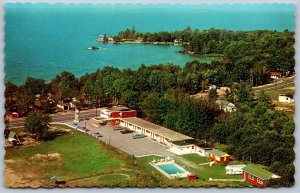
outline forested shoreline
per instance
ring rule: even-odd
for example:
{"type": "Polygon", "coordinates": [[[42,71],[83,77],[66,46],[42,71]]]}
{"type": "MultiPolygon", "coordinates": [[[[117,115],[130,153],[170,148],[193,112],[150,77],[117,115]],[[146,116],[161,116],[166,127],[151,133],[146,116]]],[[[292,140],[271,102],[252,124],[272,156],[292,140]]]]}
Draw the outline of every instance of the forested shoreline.
{"type": "Polygon", "coordinates": [[[116,41],[133,40],[131,41],[138,40],[145,43],[157,42],[160,43],[172,43],[181,45],[183,48],[183,53],[191,53],[197,55],[205,55],[210,54],[223,56],[222,61],[216,66],[234,82],[246,81],[254,85],[260,85],[268,83],[268,79],[270,71],[279,71],[288,76],[292,75],[294,72],[295,59],[294,58],[295,52],[294,45],[295,43],[294,32],[290,32],[286,30],[282,32],[266,30],[244,31],[221,30],[212,28],[208,30],[193,30],[189,27],[181,31],[167,32],[168,31],[158,32],[148,32],[144,33],[138,32],[133,26],[131,29],[127,29],[118,33],[118,35],[114,37],[116,41]]]}

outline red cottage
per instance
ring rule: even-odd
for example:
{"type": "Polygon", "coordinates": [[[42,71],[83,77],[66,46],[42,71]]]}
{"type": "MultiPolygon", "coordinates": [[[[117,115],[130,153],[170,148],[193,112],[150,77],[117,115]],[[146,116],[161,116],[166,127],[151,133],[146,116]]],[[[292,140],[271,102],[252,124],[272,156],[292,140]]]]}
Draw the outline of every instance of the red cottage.
{"type": "Polygon", "coordinates": [[[226,164],[230,162],[230,155],[224,152],[217,149],[212,149],[209,154],[209,158],[210,160],[215,162],[217,164],[226,164]]]}
{"type": "Polygon", "coordinates": [[[273,71],[275,72],[271,72],[271,74],[270,78],[275,79],[281,78],[282,74],[283,73],[279,72],[273,71]]]}
{"type": "Polygon", "coordinates": [[[258,187],[265,187],[270,179],[279,178],[281,177],[279,176],[278,176],[258,166],[256,166],[253,164],[249,164],[243,168],[243,176],[244,180],[258,187]]]}

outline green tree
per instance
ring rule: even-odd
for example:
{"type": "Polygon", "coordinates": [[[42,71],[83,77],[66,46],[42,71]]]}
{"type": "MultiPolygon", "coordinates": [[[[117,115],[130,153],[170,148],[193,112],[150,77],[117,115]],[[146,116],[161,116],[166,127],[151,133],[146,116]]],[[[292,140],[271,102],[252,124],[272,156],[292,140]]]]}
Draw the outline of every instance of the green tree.
{"type": "Polygon", "coordinates": [[[4,91],[5,99],[5,109],[8,111],[15,111],[17,110],[16,103],[19,97],[19,90],[18,86],[10,82],[7,82],[5,85],[5,93],[4,91]]]}
{"type": "Polygon", "coordinates": [[[43,114],[39,112],[30,112],[28,116],[25,121],[25,128],[30,132],[34,134],[36,134],[37,139],[44,137],[47,133],[49,127],[50,121],[50,115],[46,114],[43,114]]]}
{"type": "Polygon", "coordinates": [[[218,97],[218,94],[216,89],[210,89],[208,93],[209,100],[214,101],[216,101],[218,97]]]}

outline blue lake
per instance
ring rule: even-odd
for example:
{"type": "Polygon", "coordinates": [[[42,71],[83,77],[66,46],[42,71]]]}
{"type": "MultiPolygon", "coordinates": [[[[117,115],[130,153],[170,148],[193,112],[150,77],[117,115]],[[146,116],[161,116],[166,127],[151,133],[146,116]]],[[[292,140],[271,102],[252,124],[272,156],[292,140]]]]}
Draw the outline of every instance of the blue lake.
{"type": "Polygon", "coordinates": [[[130,4],[124,5],[65,5],[61,4],[55,5],[39,4],[35,5],[29,4],[7,4],[5,18],[5,40],[6,44],[5,51],[5,70],[6,74],[5,81],[11,81],[18,84],[23,83],[27,76],[42,78],[48,81],[63,70],[67,70],[78,76],[100,69],[107,65],[122,68],[137,68],[142,64],[174,63],[182,66],[187,62],[197,58],[187,55],[178,53],[180,46],[129,44],[116,45],[108,44],[103,45],[94,40],[101,34],[116,35],[119,31],[135,26],[136,30],[141,32],[168,31],[181,30],[189,26],[193,29],[207,29],[211,28],[237,30],[250,30],[265,29],[282,31],[286,29],[294,32],[294,5],[287,4],[236,5],[195,5],[191,6],[169,5],[134,5],[130,4]],[[103,47],[103,50],[91,51],[85,49],[93,45],[103,47]]]}

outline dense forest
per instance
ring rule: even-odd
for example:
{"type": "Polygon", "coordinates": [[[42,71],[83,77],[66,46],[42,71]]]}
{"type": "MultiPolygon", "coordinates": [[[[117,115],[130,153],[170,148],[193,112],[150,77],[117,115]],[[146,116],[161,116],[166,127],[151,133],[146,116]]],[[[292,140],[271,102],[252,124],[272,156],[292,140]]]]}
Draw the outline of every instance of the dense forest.
{"type": "Polygon", "coordinates": [[[133,26],[133,28],[122,31],[115,37],[117,41],[130,40],[136,40],[138,39],[146,43],[162,42],[167,43],[175,43],[182,45],[185,53],[190,53],[198,55],[211,54],[218,54],[222,56],[222,62],[216,66],[212,66],[215,70],[220,69],[224,75],[228,76],[228,82],[233,81],[235,82],[246,81],[253,85],[259,85],[268,83],[268,79],[270,71],[278,71],[282,72],[286,75],[292,75],[294,72],[295,59],[294,58],[295,52],[294,45],[295,43],[294,32],[290,32],[286,30],[282,32],[266,30],[246,31],[236,31],[212,29],[206,30],[191,30],[189,27],[182,31],[168,32],[138,33],[133,26]]]}
{"type": "MultiPolygon", "coordinates": [[[[250,161],[268,166],[270,170],[283,177],[278,181],[273,181],[273,185],[290,186],[294,184],[294,170],[293,161],[295,156],[293,149],[295,141],[293,134],[295,126],[292,118],[279,111],[275,111],[268,95],[262,93],[254,100],[250,85],[246,83],[232,83],[224,96],[217,96],[215,92],[209,91],[209,98],[197,98],[190,95],[208,87],[208,83],[222,82],[222,77],[218,71],[212,70],[208,64],[201,64],[197,60],[186,64],[183,68],[173,64],[147,66],[143,65],[136,70],[126,69],[122,70],[111,67],[106,67],[93,73],[82,76],[78,79],[71,73],[65,71],[58,75],[48,84],[43,80],[29,77],[23,85],[17,86],[10,82],[6,83],[5,95],[6,99],[5,106],[7,111],[17,111],[24,115],[35,109],[34,104],[38,93],[41,99],[45,99],[50,95],[57,102],[67,98],[77,97],[82,107],[96,107],[114,104],[123,104],[138,111],[140,117],[145,118],[150,121],[199,139],[205,139],[217,144],[225,144],[223,150],[231,154],[234,160],[250,161]],[[237,108],[237,112],[229,113],[222,112],[215,103],[217,97],[233,102],[237,108]]],[[[47,103],[39,109],[46,113],[51,113],[47,103]]]]}

